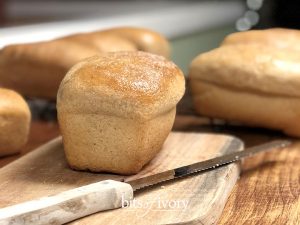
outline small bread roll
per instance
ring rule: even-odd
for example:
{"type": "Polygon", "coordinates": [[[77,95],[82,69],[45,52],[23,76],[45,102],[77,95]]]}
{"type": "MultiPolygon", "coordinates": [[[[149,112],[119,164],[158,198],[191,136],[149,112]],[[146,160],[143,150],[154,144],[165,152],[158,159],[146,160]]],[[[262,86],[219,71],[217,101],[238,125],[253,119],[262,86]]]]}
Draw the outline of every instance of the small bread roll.
{"type": "Polygon", "coordinates": [[[241,32],[234,33],[227,36],[222,43],[222,45],[248,44],[260,44],[266,46],[272,46],[278,48],[286,48],[296,50],[300,50],[300,31],[298,30],[279,28],[271,28],[273,29],[259,30],[253,30],[241,32]]]}
{"type": "Polygon", "coordinates": [[[158,33],[148,29],[133,27],[117,27],[119,28],[114,28],[102,31],[94,32],[94,34],[99,35],[101,38],[101,35],[106,34],[116,35],[127,40],[131,41],[135,45],[138,50],[143,51],[149,52],[155,54],[163,56],[167,58],[170,56],[170,46],[168,40],[164,37],[158,33]]]}
{"type": "Polygon", "coordinates": [[[83,34],[78,34],[65,37],[60,40],[74,41],[94,47],[100,52],[107,52],[126,51],[137,51],[137,48],[135,44],[128,40],[118,36],[111,34],[106,33],[102,34],[88,33],[81,33],[83,34]]]}
{"type": "Polygon", "coordinates": [[[31,115],[27,104],[21,96],[17,93],[11,90],[0,88],[0,156],[3,156],[13,154],[19,152],[21,147],[27,142],[29,131],[31,115]]]}
{"type": "Polygon", "coordinates": [[[60,86],[57,99],[58,118],[63,140],[66,157],[71,167],[80,170],[101,171],[123,174],[135,174],[158,153],[161,148],[173,125],[176,109],[176,105],[183,95],[185,88],[184,76],[178,67],[173,63],[160,56],[144,52],[117,52],[103,54],[85,60],[77,64],[67,73],[60,86]]]}
{"type": "Polygon", "coordinates": [[[300,137],[300,57],[299,52],[286,49],[280,49],[258,45],[228,45],[216,49],[198,56],[192,61],[189,74],[191,82],[191,87],[196,110],[201,114],[211,117],[241,122],[246,125],[263,127],[281,130],[289,135],[300,137]]]}
{"type": "Polygon", "coordinates": [[[44,42],[29,44],[20,44],[7,46],[0,50],[0,86],[15,90],[28,97],[37,97],[51,99],[55,99],[56,97],[58,88],[61,81],[68,70],[81,59],[92,56],[99,52],[93,47],[73,42],[61,40],[56,41],[44,42]]]}

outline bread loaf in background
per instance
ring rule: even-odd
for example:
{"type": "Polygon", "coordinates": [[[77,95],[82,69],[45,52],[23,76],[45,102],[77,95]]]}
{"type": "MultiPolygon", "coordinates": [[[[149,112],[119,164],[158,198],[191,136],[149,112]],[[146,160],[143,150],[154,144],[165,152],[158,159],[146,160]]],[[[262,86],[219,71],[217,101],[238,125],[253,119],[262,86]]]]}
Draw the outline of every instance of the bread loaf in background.
{"type": "Polygon", "coordinates": [[[44,42],[28,44],[20,44],[4,47],[0,52],[0,86],[16,90],[18,92],[27,97],[36,97],[48,99],[55,99],[59,85],[69,68],[82,59],[97,54],[98,52],[95,48],[84,44],[61,40],[44,42]]]}
{"type": "Polygon", "coordinates": [[[68,41],[72,41],[86,45],[93,47],[100,52],[106,52],[125,51],[136,51],[138,50],[136,46],[133,42],[118,36],[112,34],[106,33],[101,34],[93,33],[84,33],[80,34],[76,34],[61,38],[60,40],[68,41]]]}
{"type": "Polygon", "coordinates": [[[57,99],[58,118],[63,140],[66,157],[71,167],[80,170],[87,170],[101,172],[109,172],[123,174],[132,174],[136,173],[155,156],[162,146],[172,127],[176,111],[176,105],[183,95],[185,88],[185,82],[183,74],[177,66],[163,57],[144,52],[116,52],[103,54],[84,60],[76,65],[67,73],[60,86],[57,99]]]}
{"type": "Polygon", "coordinates": [[[100,52],[128,51],[144,51],[163,56],[167,58],[170,56],[170,46],[168,41],[165,37],[158,33],[148,29],[135,27],[118,27],[114,28],[86,33],[77,34],[68,36],[61,38],[64,40],[69,40],[76,41],[96,47],[100,52]]]}
{"type": "Polygon", "coordinates": [[[139,51],[143,51],[148,52],[159,55],[169,58],[170,56],[170,46],[168,41],[165,37],[158,33],[148,29],[143,28],[131,27],[118,27],[110,29],[109,29],[97,32],[93,32],[94,35],[99,35],[100,37],[104,34],[112,34],[127,40],[133,43],[139,51]]]}
{"type": "Polygon", "coordinates": [[[239,32],[234,33],[227,36],[222,43],[222,45],[248,44],[260,44],[265,46],[269,46],[275,48],[286,48],[294,50],[300,50],[300,32],[299,30],[280,28],[270,28],[272,29],[258,30],[254,30],[239,32]]]}
{"type": "Polygon", "coordinates": [[[0,157],[3,156],[13,154],[19,152],[21,147],[25,144],[28,138],[30,123],[31,116],[28,105],[21,96],[17,93],[11,90],[0,88],[0,157]]]}
{"type": "Polygon", "coordinates": [[[57,91],[60,83],[66,73],[74,64],[83,59],[97,54],[101,52],[126,51],[138,51],[136,50],[148,51],[160,55],[169,56],[169,43],[164,37],[157,33],[147,29],[127,27],[129,28],[117,28],[101,31],[72,35],[51,41],[27,44],[19,44],[7,46],[0,50],[0,86],[16,90],[21,94],[27,97],[32,97],[43,98],[52,100],[56,100],[57,91]]]}
{"type": "Polygon", "coordinates": [[[294,51],[290,49],[283,49],[257,44],[240,45],[226,45],[206,53],[200,55],[193,60],[190,66],[189,76],[191,81],[190,83],[195,107],[198,113],[209,117],[241,122],[246,125],[263,127],[280,130],[289,135],[300,137],[300,56],[298,51],[294,51]]]}

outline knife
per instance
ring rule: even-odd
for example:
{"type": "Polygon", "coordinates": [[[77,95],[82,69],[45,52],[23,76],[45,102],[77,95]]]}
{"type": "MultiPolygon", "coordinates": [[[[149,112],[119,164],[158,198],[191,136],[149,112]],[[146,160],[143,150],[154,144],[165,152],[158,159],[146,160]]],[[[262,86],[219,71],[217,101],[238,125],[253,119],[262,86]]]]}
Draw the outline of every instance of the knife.
{"type": "Polygon", "coordinates": [[[123,206],[124,202],[130,202],[133,198],[133,192],[146,187],[181,177],[185,177],[189,175],[214,169],[237,161],[257,153],[269,150],[283,148],[291,144],[289,140],[279,140],[246,149],[242,151],[232,153],[222,156],[169,170],[156,174],[124,182],[109,180],[105,180],[63,192],[53,196],[45,197],[39,199],[26,202],[0,209],[0,225],[25,224],[63,224],[88,215],[98,212],[111,209],[119,208],[123,206]]]}

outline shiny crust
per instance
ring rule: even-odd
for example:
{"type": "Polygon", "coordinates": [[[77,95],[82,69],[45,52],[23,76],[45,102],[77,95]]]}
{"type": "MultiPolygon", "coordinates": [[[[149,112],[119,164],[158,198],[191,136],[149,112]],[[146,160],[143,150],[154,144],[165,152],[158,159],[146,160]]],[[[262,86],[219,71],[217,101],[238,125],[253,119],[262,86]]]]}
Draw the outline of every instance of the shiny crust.
{"type": "Polygon", "coordinates": [[[170,46],[168,40],[164,37],[158,33],[148,29],[143,28],[131,27],[119,27],[115,28],[109,29],[103,31],[93,32],[95,35],[99,35],[99,37],[104,34],[113,34],[130,41],[135,44],[137,49],[141,51],[144,51],[163,56],[167,58],[170,56],[170,46]]]}
{"type": "Polygon", "coordinates": [[[27,104],[21,96],[17,93],[11,90],[0,88],[0,156],[12,154],[20,151],[22,146],[26,143],[28,137],[30,122],[31,115],[27,104]]]}
{"type": "Polygon", "coordinates": [[[146,119],[152,118],[173,108],[182,97],[185,89],[184,84],[184,77],[180,69],[173,63],[160,56],[144,52],[118,52],[103,54],[87,59],[74,66],[67,74],[61,84],[58,93],[57,104],[61,111],[80,113],[103,113],[123,117],[146,119]],[[91,104],[96,101],[98,104],[91,104]]]}
{"type": "Polygon", "coordinates": [[[97,54],[98,52],[95,48],[78,43],[60,40],[55,41],[28,44],[22,44],[7,46],[0,51],[0,85],[15,90],[26,96],[31,97],[39,97],[52,99],[56,96],[59,85],[68,70],[76,63],[82,59],[97,54]]]}
{"type": "Polygon", "coordinates": [[[204,81],[244,91],[266,93],[268,94],[289,96],[300,97],[300,82],[299,78],[300,74],[300,55],[298,51],[293,51],[289,49],[278,49],[266,46],[251,44],[253,45],[230,45],[221,47],[200,55],[193,60],[190,67],[190,76],[191,80],[195,80],[204,81]]]}
{"type": "Polygon", "coordinates": [[[300,50],[300,31],[298,30],[279,28],[271,28],[273,29],[258,30],[254,30],[234,33],[227,36],[222,43],[223,47],[224,45],[247,44],[261,44],[266,46],[270,46],[278,48],[287,48],[295,50],[300,50]]]}

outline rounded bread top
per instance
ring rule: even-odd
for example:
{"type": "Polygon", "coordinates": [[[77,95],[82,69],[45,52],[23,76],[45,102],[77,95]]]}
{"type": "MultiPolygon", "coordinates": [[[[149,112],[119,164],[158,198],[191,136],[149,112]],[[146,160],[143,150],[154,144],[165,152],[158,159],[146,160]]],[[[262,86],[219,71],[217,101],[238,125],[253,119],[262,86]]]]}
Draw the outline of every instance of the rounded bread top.
{"type": "Polygon", "coordinates": [[[152,30],[138,27],[117,27],[105,30],[92,33],[100,36],[99,37],[104,34],[113,34],[132,42],[137,48],[138,50],[148,52],[159,55],[169,58],[170,54],[170,46],[168,40],[162,35],[152,30]]]}
{"type": "Polygon", "coordinates": [[[300,97],[300,56],[298,51],[293,51],[289,49],[278,49],[261,45],[251,44],[253,45],[230,45],[221,47],[200,55],[193,60],[190,66],[189,76],[193,80],[199,80],[209,82],[223,86],[230,87],[244,91],[252,91],[269,94],[290,96],[295,97],[300,97]]]}
{"type": "Polygon", "coordinates": [[[184,77],[180,69],[173,63],[160,56],[144,52],[113,52],[109,53],[105,53],[86,59],[72,67],[63,80],[58,91],[57,106],[59,112],[81,113],[100,113],[128,118],[136,118],[149,119],[173,109],[184,93],[185,87],[185,82],[184,77]]]}
{"type": "Polygon", "coordinates": [[[288,48],[296,50],[300,50],[300,31],[295,29],[275,28],[259,30],[252,30],[240,32],[230,34],[223,40],[222,45],[245,44],[262,44],[267,46],[271,46],[279,48],[288,48]]]}
{"type": "Polygon", "coordinates": [[[27,104],[21,95],[14,91],[9,89],[4,88],[0,88],[0,115],[5,117],[16,116],[21,114],[30,117],[30,112],[29,108],[27,104]]]}
{"type": "MultiPolygon", "coordinates": [[[[85,44],[59,39],[59,40],[31,43],[23,44],[19,44],[9,45],[0,50],[0,68],[5,67],[9,64],[11,64],[10,66],[15,63],[27,65],[29,68],[32,64],[36,65],[38,63],[58,68],[69,68],[76,63],[81,60],[87,57],[97,54],[99,51],[95,47],[89,46],[85,44]]],[[[43,75],[41,72],[41,76],[43,75]]]]}

